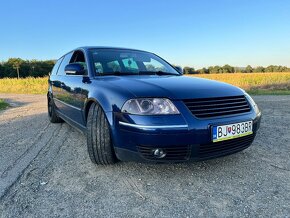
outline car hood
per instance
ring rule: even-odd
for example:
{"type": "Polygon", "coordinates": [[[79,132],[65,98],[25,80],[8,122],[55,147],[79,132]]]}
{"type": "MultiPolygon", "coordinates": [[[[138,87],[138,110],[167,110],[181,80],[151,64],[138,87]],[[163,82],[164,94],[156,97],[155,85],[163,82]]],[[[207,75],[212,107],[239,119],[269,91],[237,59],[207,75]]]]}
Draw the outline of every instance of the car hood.
{"type": "Polygon", "coordinates": [[[137,97],[164,97],[172,99],[185,99],[198,98],[217,97],[234,96],[239,95],[243,95],[242,90],[236,87],[226,83],[211,80],[188,76],[158,76],[154,75],[150,76],[146,75],[141,75],[137,76],[106,76],[105,81],[113,86],[128,90],[130,92],[137,97]]]}

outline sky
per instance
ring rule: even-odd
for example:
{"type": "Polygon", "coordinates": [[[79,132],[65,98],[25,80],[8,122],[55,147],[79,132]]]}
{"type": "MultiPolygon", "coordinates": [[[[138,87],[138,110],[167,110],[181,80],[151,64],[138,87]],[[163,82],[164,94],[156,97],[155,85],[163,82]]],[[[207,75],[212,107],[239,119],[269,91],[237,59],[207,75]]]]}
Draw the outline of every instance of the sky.
{"type": "Polygon", "coordinates": [[[4,61],[12,57],[19,57],[23,59],[36,59],[40,60],[57,59],[67,52],[77,47],[89,45],[94,46],[113,46],[139,49],[154,52],[173,64],[198,68],[214,65],[221,65],[228,64],[241,67],[249,64],[253,66],[267,66],[271,64],[290,66],[290,0],[284,0],[104,0],[100,1],[96,0],[50,0],[46,1],[34,0],[1,0],[0,27],[0,60],[4,61]]]}

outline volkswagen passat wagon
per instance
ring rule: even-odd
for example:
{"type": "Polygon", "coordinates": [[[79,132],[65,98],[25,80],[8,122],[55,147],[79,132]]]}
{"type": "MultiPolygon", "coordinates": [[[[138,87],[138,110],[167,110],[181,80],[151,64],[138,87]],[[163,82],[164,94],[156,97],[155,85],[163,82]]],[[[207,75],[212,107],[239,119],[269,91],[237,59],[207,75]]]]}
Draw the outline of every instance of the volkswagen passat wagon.
{"type": "Polygon", "coordinates": [[[244,90],[225,83],[182,75],[181,69],[172,65],[153,53],[131,49],[103,47],[81,47],[70,52],[61,57],[56,63],[49,78],[49,87],[47,95],[49,120],[53,123],[64,121],[84,132],[87,138],[87,146],[90,159],[97,164],[112,164],[118,160],[127,161],[177,162],[191,160],[196,161],[228,155],[242,150],[250,146],[254,139],[260,124],[261,113],[257,105],[253,100],[244,90]]]}

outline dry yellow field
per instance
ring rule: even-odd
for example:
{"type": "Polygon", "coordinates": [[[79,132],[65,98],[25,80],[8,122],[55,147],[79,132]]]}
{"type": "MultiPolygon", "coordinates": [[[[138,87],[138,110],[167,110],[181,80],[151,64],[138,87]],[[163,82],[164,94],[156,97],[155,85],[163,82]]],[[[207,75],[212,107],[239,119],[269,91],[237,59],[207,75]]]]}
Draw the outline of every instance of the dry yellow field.
{"type": "Polygon", "coordinates": [[[28,78],[19,79],[13,78],[8,78],[0,79],[0,93],[8,93],[27,94],[44,94],[47,92],[48,84],[48,79],[47,77],[41,78],[36,78],[30,77],[28,78]]]}
{"type": "Polygon", "coordinates": [[[290,94],[290,72],[276,72],[278,73],[272,72],[274,73],[245,73],[223,74],[209,74],[189,75],[209,79],[216,80],[228,83],[237,86],[246,90],[253,94],[290,94]]]}
{"type": "MultiPolygon", "coordinates": [[[[211,74],[187,75],[192,76],[199,77],[221,81],[237,86],[246,90],[253,94],[290,94],[290,72],[284,73],[245,73],[223,74],[211,74]]],[[[29,78],[19,79],[14,79],[8,78],[0,79],[0,93],[4,93],[41,94],[45,94],[47,91],[47,77],[41,78],[33,78],[29,78]]]]}

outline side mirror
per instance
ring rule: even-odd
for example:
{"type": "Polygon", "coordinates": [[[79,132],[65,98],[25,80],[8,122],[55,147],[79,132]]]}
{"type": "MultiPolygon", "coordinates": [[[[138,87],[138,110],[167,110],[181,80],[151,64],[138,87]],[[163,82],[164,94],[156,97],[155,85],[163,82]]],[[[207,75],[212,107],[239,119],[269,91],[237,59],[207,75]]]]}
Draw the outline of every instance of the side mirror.
{"type": "Polygon", "coordinates": [[[85,71],[84,66],[78,63],[72,63],[67,65],[66,64],[65,71],[66,75],[84,75],[85,73],[85,71]]]}
{"type": "Polygon", "coordinates": [[[175,68],[179,73],[183,74],[183,70],[181,66],[175,66],[175,68]]]}

